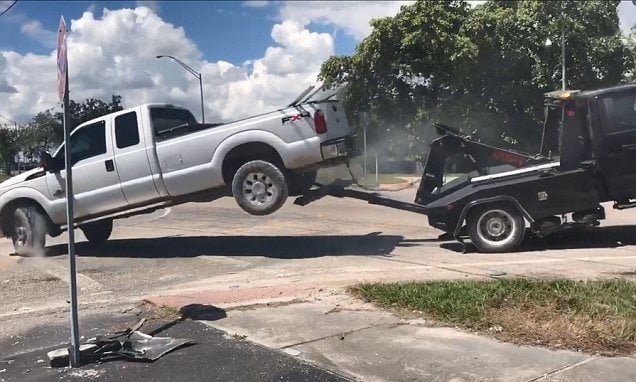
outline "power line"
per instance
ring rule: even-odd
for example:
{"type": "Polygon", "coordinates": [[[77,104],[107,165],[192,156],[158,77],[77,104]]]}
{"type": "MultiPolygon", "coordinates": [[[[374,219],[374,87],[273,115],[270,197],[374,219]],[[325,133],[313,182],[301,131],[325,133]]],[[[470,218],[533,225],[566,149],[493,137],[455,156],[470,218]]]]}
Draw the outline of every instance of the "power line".
{"type": "Polygon", "coordinates": [[[0,16],[2,16],[8,12],[16,3],[17,5],[18,0],[16,0],[8,6],[5,10],[0,13],[0,16]]]}

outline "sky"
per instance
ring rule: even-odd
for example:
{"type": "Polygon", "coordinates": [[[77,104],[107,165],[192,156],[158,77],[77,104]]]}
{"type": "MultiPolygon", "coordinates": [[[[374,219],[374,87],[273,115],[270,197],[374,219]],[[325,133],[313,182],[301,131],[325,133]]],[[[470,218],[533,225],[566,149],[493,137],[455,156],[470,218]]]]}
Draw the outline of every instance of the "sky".
{"type": "MultiPolygon", "coordinates": [[[[87,98],[98,98],[108,102],[113,94],[122,95],[124,108],[151,101],[184,105],[200,118],[199,81],[175,62],[168,58],[156,59],[156,55],[172,55],[202,74],[206,122],[225,122],[285,106],[308,86],[315,83],[321,63],[332,55],[353,54],[357,43],[370,33],[369,21],[374,18],[395,15],[407,1],[87,1],[28,1],[20,0],[0,18],[0,124],[29,122],[36,113],[52,108],[61,110],[57,94],[56,61],[56,36],[60,17],[65,16],[68,32],[69,87],[71,99],[81,102],[87,98]]],[[[628,30],[636,21],[636,6],[627,0],[618,7],[622,30],[628,30]]],[[[0,0],[0,13],[7,9],[14,0],[0,0]]]]}

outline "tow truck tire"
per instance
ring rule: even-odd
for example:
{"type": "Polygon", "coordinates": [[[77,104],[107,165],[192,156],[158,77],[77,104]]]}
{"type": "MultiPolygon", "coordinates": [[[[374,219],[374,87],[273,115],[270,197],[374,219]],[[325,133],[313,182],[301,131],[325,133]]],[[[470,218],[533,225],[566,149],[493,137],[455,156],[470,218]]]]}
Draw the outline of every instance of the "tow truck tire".
{"type": "Polygon", "coordinates": [[[43,254],[46,240],[47,228],[46,219],[39,209],[34,206],[20,206],[14,210],[13,232],[11,236],[16,254],[30,256],[43,254]]]}
{"type": "Polygon", "coordinates": [[[85,236],[91,244],[102,244],[106,242],[109,238],[112,232],[113,226],[113,219],[108,219],[106,220],[100,221],[79,226],[85,236]]]}
{"type": "Polygon", "coordinates": [[[255,160],[246,163],[239,168],[233,177],[232,186],[232,192],[237,203],[243,210],[253,215],[268,215],[278,210],[286,201],[288,197],[288,186],[286,182],[285,177],[279,168],[273,164],[269,162],[261,160],[255,160]]]}
{"type": "Polygon", "coordinates": [[[311,188],[314,184],[316,180],[317,176],[317,170],[312,170],[314,171],[310,171],[299,173],[289,172],[287,175],[287,182],[290,196],[297,196],[306,194],[311,188]]]}
{"type": "Polygon", "coordinates": [[[522,242],[525,232],[525,223],[523,217],[517,209],[508,204],[491,204],[477,207],[469,214],[468,225],[470,238],[473,244],[478,248],[480,252],[505,252],[513,250],[522,242]]]}

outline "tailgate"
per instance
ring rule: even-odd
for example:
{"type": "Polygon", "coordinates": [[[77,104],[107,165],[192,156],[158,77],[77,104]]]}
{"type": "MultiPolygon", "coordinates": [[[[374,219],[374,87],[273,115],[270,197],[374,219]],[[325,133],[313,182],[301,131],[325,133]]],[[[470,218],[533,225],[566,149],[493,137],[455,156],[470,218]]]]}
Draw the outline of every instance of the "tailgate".
{"type": "Polygon", "coordinates": [[[321,111],[325,118],[327,128],[327,132],[323,134],[318,134],[322,142],[348,136],[352,134],[352,130],[348,122],[345,110],[341,103],[338,101],[324,101],[322,102],[312,103],[308,105],[312,110],[312,116],[315,116],[316,112],[321,111]]]}

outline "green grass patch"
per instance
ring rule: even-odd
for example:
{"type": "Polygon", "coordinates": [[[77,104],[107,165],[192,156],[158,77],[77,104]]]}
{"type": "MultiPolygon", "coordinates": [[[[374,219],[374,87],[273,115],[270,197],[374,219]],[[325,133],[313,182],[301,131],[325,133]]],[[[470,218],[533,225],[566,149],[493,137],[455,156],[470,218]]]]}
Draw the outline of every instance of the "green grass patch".
{"type": "Polygon", "coordinates": [[[504,279],[497,281],[445,281],[421,283],[365,284],[350,289],[354,294],[365,300],[387,308],[412,312],[418,312],[441,323],[492,334],[499,339],[524,344],[535,344],[581,350],[608,355],[619,354],[628,354],[636,351],[636,283],[628,280],[603,280],[593,281],[504,279]]]}
{"type": "Polygon", "coordinates": [[[383,184],[393,184],[406,183],[405,179],[403,179],[391,174],[378,174],[378,178],[376,182],[376,174],[368,174],[367,178],[363,179],[359,179],[359,183],[362,185],[367,186],[383,184]]]}

